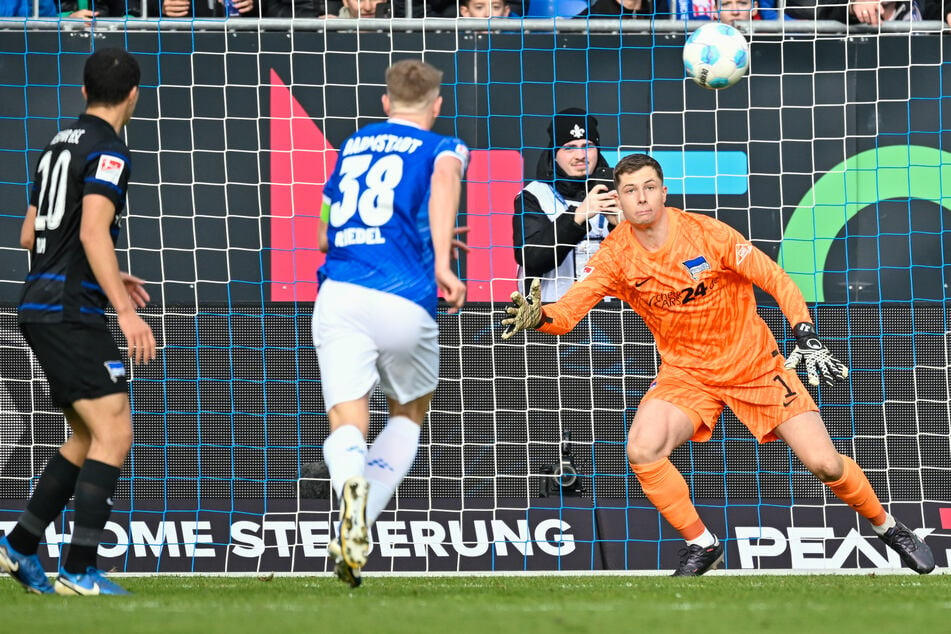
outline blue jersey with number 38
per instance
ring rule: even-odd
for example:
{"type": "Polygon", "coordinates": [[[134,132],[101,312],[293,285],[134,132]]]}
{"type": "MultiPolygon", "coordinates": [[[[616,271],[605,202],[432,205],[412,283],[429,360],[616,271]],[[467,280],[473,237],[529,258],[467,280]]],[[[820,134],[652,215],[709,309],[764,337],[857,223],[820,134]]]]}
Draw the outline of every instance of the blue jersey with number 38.
{"type": "Polygon", "coordinates": [[[429,222],[430,187],[435,161],[445,154],[457,157],[465,170],[468,159],[468,148],[460,139],[448,137],[418,127],[408,122],[393,120],[365,127],[347,139],[341,147],[335,168],[324,188],[323,216],[327,225],[329,251],[318,276],[399,295],[416,303],[436,317],[437,295],[434,271],[434,255],[429,222]]]}

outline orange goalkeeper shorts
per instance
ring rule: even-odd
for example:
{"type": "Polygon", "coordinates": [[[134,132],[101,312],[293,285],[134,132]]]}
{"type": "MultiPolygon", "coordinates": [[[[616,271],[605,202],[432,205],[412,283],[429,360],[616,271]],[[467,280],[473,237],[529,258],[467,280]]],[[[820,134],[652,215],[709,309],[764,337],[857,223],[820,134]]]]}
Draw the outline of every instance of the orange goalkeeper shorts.
{"type": "Polygon", "coordinates": [[[818,407],[794,370],[785,370],[782,356],[777,356],[777,363],[769,372],[744,384],[728,386],[714,386],[703,383],[682,370],[662,364],[659,373],[642,399],[642,403],[652,399],[661,399],[677,406],[689,416],[694,427],[693,441],[702,442],[710,439],[724,406],[729,407],[760,443],[778,439],[774,432],[777,426],[803,412],[818,411],[818,407]]]}

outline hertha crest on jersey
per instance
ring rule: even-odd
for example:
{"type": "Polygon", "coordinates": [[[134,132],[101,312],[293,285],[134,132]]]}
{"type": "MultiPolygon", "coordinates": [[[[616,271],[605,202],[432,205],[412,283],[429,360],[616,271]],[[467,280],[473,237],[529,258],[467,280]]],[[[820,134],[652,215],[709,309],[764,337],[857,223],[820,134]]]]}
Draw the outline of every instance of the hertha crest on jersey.
{"type": "Polygon", "coordinates": [[[704,271],[710,270],[712,268],[703,255],[701,255],[683,262],[683,264],[687,269],[693,280],[700,280],[700,274],[704,271]]]}

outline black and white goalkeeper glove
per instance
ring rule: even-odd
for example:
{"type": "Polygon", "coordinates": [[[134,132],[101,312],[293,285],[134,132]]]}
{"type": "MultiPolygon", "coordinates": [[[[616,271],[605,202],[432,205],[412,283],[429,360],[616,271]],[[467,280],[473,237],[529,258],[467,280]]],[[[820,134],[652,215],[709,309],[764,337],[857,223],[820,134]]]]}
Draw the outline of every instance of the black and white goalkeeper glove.
{"type": "Polygon", "coordinates": [[[542,322],[540,281],[536,278],[532,282],[527,298],[517,291],[512,293],[511,298],[513,305],[506,308],[506,313],[510,316],[501,320],[502,329],[502,339],[508,339],[521,330],[537,328],[542,322]]]}
{"type": "Polygon", "coordinates": [[[796,346],[785,362],[785,368],[794,369],[801,361],[805,361],[806,371],[809,383],[814,386],[818,386],[821,378],[822,382],[829,386],[846,379],[848,375],[848,369],[846,365],[833,357],[828,348],[819,340],[814,326],[806,321],[796,325],[793,329],[796,339],[796,346]]]}

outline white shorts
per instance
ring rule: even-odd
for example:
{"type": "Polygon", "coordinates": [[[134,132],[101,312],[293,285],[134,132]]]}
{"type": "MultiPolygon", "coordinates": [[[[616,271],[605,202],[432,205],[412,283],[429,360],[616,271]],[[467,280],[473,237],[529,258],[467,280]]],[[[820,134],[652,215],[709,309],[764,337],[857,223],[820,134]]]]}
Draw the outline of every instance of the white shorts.
{"type": "Polygon", "coordinates": [[[358,399],[369,393],[379,383],[384,393],[402,405],[436,391],[438,381],[439,351],[437,323],[423,308],[411,301],[393,294],[326,279],[320,286],[313,314],[312,332],[321,374],[321,384],[326,411],[339,403],[358,399]]]}

